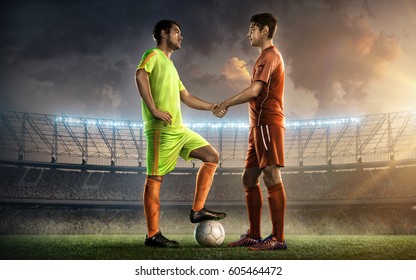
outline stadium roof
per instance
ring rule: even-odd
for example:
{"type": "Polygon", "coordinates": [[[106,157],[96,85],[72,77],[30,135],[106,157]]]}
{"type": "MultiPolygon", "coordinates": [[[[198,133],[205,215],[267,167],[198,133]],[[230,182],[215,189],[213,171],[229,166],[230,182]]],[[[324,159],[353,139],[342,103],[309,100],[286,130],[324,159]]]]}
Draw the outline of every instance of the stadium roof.
{"type": "MultiPolygon", "coordinates": [[[[0,110],[0,160],[18,160],[80,164],[131,166],[145,165],[146,147],[142,121],[101,119],[0,110]]],[[[395,159],[399,160],[416,159],[416,112],[397,112],[391,113],[325,119],[291,120],[286,123],[285,148],[286,166],[342,164],[361,162],[381,162],[395,159]]],[[[202,135],[220,152],[222,167],[242,167],[248,140],[248,123],[216,122],[218,123],[191,123],[185,124],[202,135]]],[[[191,167],[200,163],[179,160],[178,167],[191,167]]]]}

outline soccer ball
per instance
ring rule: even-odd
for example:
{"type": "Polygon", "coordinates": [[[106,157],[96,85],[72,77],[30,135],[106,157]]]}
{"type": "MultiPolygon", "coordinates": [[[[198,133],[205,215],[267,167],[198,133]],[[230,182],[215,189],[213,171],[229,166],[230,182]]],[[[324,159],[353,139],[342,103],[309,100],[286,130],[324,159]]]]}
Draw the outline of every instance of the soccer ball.
{"type": "Polygon", "coordinates": [[[225,232],[223,226],[218,221],[212,220],[204,221],[199,223],[196,227],[194,231],[194,237],[197,243],[201,246],[214,247],[219,246],[223,243],[225,236],[225,232]]]}

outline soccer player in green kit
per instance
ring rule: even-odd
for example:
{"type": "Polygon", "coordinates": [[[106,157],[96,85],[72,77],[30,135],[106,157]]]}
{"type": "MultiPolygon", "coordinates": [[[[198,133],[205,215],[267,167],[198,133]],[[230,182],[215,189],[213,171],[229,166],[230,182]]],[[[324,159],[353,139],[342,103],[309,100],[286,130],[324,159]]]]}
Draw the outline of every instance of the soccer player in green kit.
{"type": "Polygon", "coordinates": [[[200,159],[202,163],[197,175],[194,199],[190,215],[191,222],[196,223],[206,220],[219,220],[226,217],[225,213],[208,210],[204,205],[210,189],[219,159],[218,152],[203,137],[183,125],[181,110],[181,101],[189,107],[200,110],[214,111],[219,105],[207,102],[192,95],[186,90],[170,57],[174,51],[180,49],[183,37],[178,23],[171,20],[160,20],[154,27],[153,36],[158,46],[145,52],[137,68],[136,75],[136,82],[142,101],[142,116],[144,121],[145,133],[147,144],[147,155],[146,159],[147,173],[143,196],[144,200],[144,210],[148,229],[145,241],[145,246],[166,247],[175,247],[179,245],[176,241],[170,240],[163,236],[159,228],[160,206],[160,189],[164,176],[175,168],[178,156],[188,160],[193,158],[200,159]]]}

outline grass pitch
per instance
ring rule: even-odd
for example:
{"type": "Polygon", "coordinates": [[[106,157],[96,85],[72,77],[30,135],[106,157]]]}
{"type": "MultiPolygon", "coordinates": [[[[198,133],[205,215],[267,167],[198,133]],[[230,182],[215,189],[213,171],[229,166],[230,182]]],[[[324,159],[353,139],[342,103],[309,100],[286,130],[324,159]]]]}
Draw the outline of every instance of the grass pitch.
{"type": "Polygon", "coordinates": [[[144,246],[144,235],[26,235],[0,236],[0,258],[4,260],[104,260],[126,260],[130,259],[141,260],[203,260],[264,259],[271,260],[275,259],[290,260],[416,260],[416,236],[346,235],[341,236],[333,235],[297,235],[287,236],[288,250],[284,251],[269,251],[253,252],[245,248],[228,248],[225,244],[238,238],[238,235],[228,235],[222,246],[215,248],[204,248],[196,244],[192,235],[167,235],[168,238],[177,240],[180,244],[180,248],[152,248],[144,246]]]}

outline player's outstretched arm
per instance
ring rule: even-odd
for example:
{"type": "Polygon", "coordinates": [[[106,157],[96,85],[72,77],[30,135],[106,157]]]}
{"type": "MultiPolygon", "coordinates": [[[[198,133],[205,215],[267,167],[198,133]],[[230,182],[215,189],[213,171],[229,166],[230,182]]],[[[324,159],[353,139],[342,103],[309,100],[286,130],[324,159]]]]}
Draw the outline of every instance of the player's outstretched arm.
{"type": "Polygon", "coordinates": [[[227,108],[233,106],[248,102],[252,99],[258,96],[263,90],[263,82],[261,81],[253,81],[250,86],[238,94],[228,99],[221,103],[223,106],[227,108]]]}
{"type": "Polygon", "coordinates": [[[140,95],[143,100],[148,108],[155,118],[159,119],[163,121],[168,124],[172,124],[172,117],[170,113],[168,112],[161,111],[156,108],[151,92],[148,74],[144,69],[138,69],[136,72],[136,84],[140,95]]]}
{"type": "Polygon", "coordinates": [[[214,109],[220,105],[216,103],[211,103],[192,95],[185,89],[181,91],[180,92],[181,101],[189,107],[194,109],[201,110],[211,111],[214,112],[214,109]]]}
{"type": "Polygon", "coordinates": [[[223,117],[227,111],[229,107],[237,105],[248,102],[252,99],[258,96],[263,90],[263,82],[261,81],[253,81],[250,86],[238,94],[224,101],[215,109],[213,113],[218,117],[223,117]]]}

